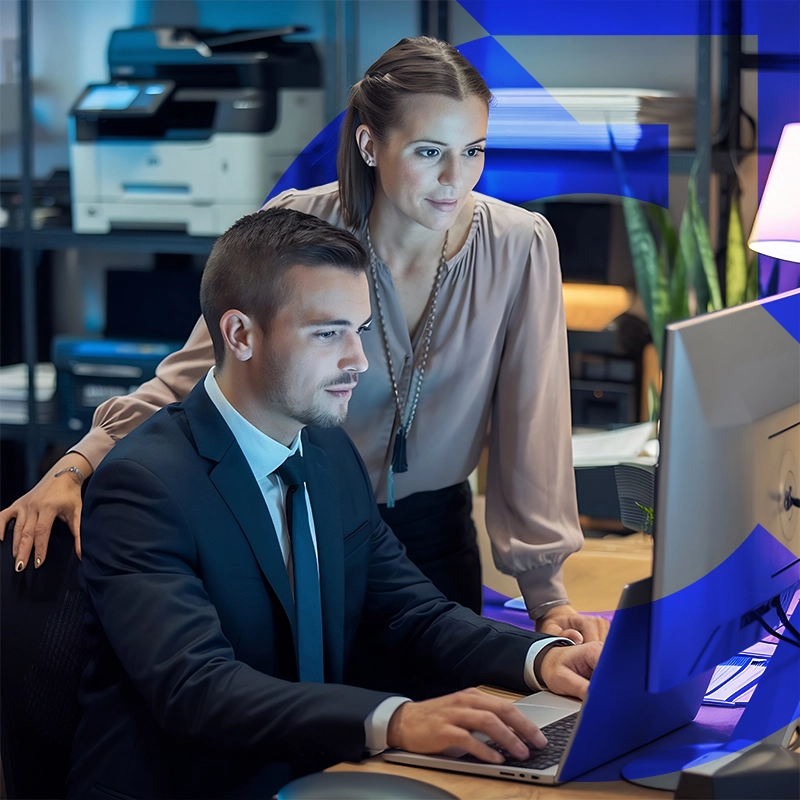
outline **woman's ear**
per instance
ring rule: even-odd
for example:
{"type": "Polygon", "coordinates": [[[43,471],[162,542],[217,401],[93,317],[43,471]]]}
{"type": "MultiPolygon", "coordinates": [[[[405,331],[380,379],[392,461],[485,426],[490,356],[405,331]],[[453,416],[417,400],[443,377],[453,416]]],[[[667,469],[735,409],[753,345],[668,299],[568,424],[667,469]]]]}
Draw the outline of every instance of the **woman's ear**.
{"type": "Polygon", "coordinates": [[[373,167],[376,166],[374,141],[371,132],[367,126],[362,124],[355,130],[355,137],[360,154],[367,166],[373,167]]]}

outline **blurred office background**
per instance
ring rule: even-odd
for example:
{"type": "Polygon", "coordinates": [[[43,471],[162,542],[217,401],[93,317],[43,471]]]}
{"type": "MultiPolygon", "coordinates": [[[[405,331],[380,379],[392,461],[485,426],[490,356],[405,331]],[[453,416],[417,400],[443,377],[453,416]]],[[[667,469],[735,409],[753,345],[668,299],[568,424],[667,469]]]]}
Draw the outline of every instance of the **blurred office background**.
{"type": "MultiPolygon", "coordinates": [[[[574,15],[576,2],[540,2],[541,26],[531,25],[526,11],[518,33],[503,25],[496,31],[488,3],[437,0],[0,0],[0,227],[2,299],[0,303],[0,366],[56,362],[59,392],[48,391],[53,375],[45,374],[36,422],[29,421],[28,380],[21,370],[2,379],[2,506],[31,484],[52,459],[86,430],[94,406],[108,393],[134,386],[137,379],[107,380],[119,352],[91,351],[107,368],[81,382],[69,372],[70,348],[105,340],[178,347],[199,311],[195,287],[214,236],[142,224],[104,234],[80,232],[70,197],[70,150],[70,111],[90,85],[109,83],[109,44],[112,32],[142,26],[221,31],[303,26],[305,30],[285,37],[288,42],[311,42],[320,64],[321,120],[326,126],[345,108],[348,88],[382,52],[406,35],[432,34],[461,45],[493,35],[499,54],[559,100],[577,120],[582,112],[603,119],[605,101],[639,115],[670,126],[664,154],[663,194],[657,198],[677,223],[686,201],[688,171],[699,153],[709,155],[698,190],[717,251],[732,184],[738,183],[744,230],[749,230],[782,126],[799,117],[798,44],[791,35],[800,22],[797,2],[681,1],[687,15],[709,20],[707,27],[660,30],[658,20],[592,29],[593,21],[574,15]],[[754,59],[765,48],[781,55],[768,84],[754,59]]],[[[574,181],[566,194],[535,190],[526,198],[516,188],[505,197],[502,182],[487,183],[487,190],[546,213],[561,237],[565,283],[590,289],[576,300],[578,316],[595,316],[599,323],[578,322],[571,334],[576,426],[606,428],[645,419],[643,353],[649,335],[637,312],[626,237],[613,190],[579,192],[574,181]],[[609,295],[597,287],[615,287],[609,295]]],[[[571,154],[563,163],[580,176],[602,158],[608,179],[610,158],[602,146],[600,155],[571,154]]],[[[559,171],[559,145],[537,143],[539,163],[559,171]]],[[[786,264],[770,288],[784,290],[798,285],[798,270],[786,264]]],[[[612,19],[620,4],[597,1],[592,13],[612,19]]],[[[662,4],[646,0],[639,6],[656,11],[662,4]]],[[[298,152],[314,137],[304,130],[298,152]]],[[[768,291],[768,265],[764,265],[763,291],[768,291]]]]}

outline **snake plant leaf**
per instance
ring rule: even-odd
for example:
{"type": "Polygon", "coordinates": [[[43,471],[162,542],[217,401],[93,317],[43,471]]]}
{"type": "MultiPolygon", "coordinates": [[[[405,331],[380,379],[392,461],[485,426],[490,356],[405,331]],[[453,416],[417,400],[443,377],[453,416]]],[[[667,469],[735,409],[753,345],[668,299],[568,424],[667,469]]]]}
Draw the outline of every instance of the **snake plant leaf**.
{"type": "Polygon", "coordinates": [[[648,387],[648,420],[652,422],[658,420],[660,413],[660,395],[655,383],[652,379],[648,387]]]}
{"type": "Polygon", "coordinates": [[[672,265],[675,261],[679,246],[678,236],[672,223],[669,211],[661,206],[654,204],[647,204],[647,210],[648,214],[656,226],[661,236],[661,240],[667,245],[667,251],[668,263],[672,265]]]}
{"type": "Polygon", "coordinates": [[[670,321],[677,321],[685,319],[690,316],[689,300],[687,290],[687,270],[681,247],[676,251],[670,278],[669,294],[670,302],[670,321]]]}
{"type": "Polygon", "coordinates": [[[689,181],[688,203],[690,212],[690,218],[694,232],[702,268],[701,272],[708,290],[708,305],[700,305],[700,294],[698,290],[698,312],[721,310],[723,306],[716,264],[711,244],[707,225],[701,213],[697,197],[696,180],[695,176],[691,175],[689,181]]]}
{"type": "Polygon", "coordinates": [[[621,200],[628,237],[634,274],[637,290],[644,307],[652,337],[656,341],[657,329],[654,298],[658,279],[658,258],[656,245],[648,224],[647,218],[640,202],[633,197],[622,158],[618,150],[610,126],[608,132],[613,163],[621,184],[622,193],[621,200]]]}
{"type": "Polygon", "coordinates": [[[726,259],[726,306],[730,307],[741,304],[745,299],[747,291],[748,269],[746,248],[739,209],[738,198],[733,197],[731,202],[728,229],[726,259]]]}
{"type": "Polygon", "coordinates": [[[744,302],[751,302],[757,300],[759,296],[759,265],[757,253],[753,253],[748,263],[747,272],[747,281],[746,285],[745,298],[744,302]]]}
{"type": "Polygon", "coordinates": [[[658,267],[656,275],[656,283],[653,296],[653,322],[651,326],[651,336],[659,358],[659,364],[663,364],[663,348],[665,327],[671,319],[670,285],[668,255],[668,246],[663,242],[658,255],[658,267]]]}
{"type": "Polygon", "coordinates": [[[697,308],[705,309],[708,302],[708,293],[705,280],[701,273],[698,249],[693,229],[690,210],[687,203],[682,215],[678,234],[679,244],[679,251],[682,262],[686,299],[686,317],[691,316],[693,312],[689,302],[689,288],[694,287],[697,308]]]}
{"type": "Polygon", "coordinates": [[[690,204],[687,202],[682,215],[679,232],[679,244],[686,268],[687,291],[690,286],[694,296],[694,308],[690,308],[691,314],[703,313],[707,310],[709,299],[709,292],[703,271],[700,264],[700,256],[694,230],[690,204]]]}
{"type": "Polygon", "coordinates": [[[623,212],[628,235],[634,273],[638,292],[644,306],[652,336],[655,340],[657,333],[657,322],[655,312],[655,302],[659,275],[658,256],[655,242],[648,225],[646,217],[639,201],[631,197],[622,196],[623,212]]]}

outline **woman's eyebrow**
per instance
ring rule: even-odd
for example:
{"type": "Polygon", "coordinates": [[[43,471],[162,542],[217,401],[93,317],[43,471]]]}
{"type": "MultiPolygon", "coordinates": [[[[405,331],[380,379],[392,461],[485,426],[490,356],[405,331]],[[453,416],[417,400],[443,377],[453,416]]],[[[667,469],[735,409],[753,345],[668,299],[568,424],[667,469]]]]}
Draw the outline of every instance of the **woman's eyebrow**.
{"type": "MultiPolygon", "coordinates": [[[[417,139],[409,143],[412,145],[422,143],[440,145],[438,146],[446,147],[450,146],[448,143],[439,141],[434,139],[417,139]]],[[[483,137],[472,142],[467,143],[464,147],[469,147],[486,141],[488,137],[483,137]]]]}

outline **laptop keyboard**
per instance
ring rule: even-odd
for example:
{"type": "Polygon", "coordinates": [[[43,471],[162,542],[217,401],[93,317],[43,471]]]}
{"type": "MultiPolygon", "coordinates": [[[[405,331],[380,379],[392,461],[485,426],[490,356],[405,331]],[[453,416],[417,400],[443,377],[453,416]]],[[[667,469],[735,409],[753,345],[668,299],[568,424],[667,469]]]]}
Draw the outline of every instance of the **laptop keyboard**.
{"type": "MultiPolygon", "coordinates": [[[[542,750],[531,751],[531,756],[526,760],[517,760],[502,747],[491,741],[486,743],[504,755],[506,766],[543,770],[558,763],[566,747],[577,720],[578,711],[547,725],[541,729],[548,740],[546,747],[542,750]]],[[[457,760],[477,763],[485,763],[470,754],[466,754],[457,760]]]]}

